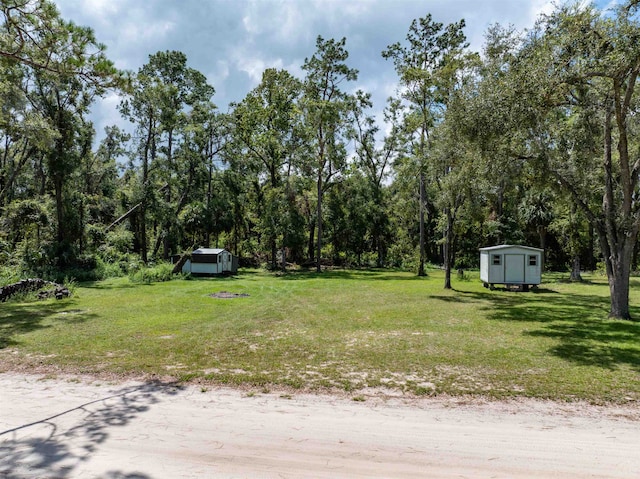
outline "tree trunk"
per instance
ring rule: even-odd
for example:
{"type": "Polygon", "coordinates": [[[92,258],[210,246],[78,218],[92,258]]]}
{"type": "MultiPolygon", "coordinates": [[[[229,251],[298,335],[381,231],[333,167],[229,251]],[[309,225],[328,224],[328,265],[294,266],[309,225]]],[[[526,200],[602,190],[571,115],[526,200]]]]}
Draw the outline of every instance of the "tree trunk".
{"type": "MultiPolygon", "coordinates": [[[[65,219],[63,196],[63,190],[65,179],[64,167],[65,145],[67,142],[65,136],[73,134],[66,129],[64,124],[59,117],[56,122],[58,131],[62,131],[61,137],[56,142],[54,151],[52,152],[51,161],[49,165],[51,171],[54,188],[54,192],[56,209],[56,217],[57,225],[56,238],[58,243],[58,247],[62,247],[67,239],[67,225],[65,219]]],[[[63,259],[59,257],[59,262],[63,259]]]]}
{"type": "Polygon", "coordinates": [[[271,245],[271,263],[272,269],[274,272],[277,268],[277,245],[275,236],[273,236],[270,241],[271,245]]]}
{"type": "Polygon", "coordinates": [[[286,267],[287,263],[286,258],[286,248],[284,245],[284,240],[283,243],[281,250],[281,257],[282,263],[281,261],[282,272],[286,272],[286,267]]]}
{"type": "Polygon", "coordinates": [[[160,233],[157,235],[152,254],[153,259],[158,257],[158,253],[163,243],[164,235],[165,237],[166,232],[165,230],[161,228],[160,233]]]}
{"type": "Polygon", "coordinates": [[[377,261],[376,263],[378,268],[380,268],[384,267],[385,261],[385,257],[382,238],[379,236],[376,241],[377,247],[377,261]]]}
{"type": "Polygon", "coordinates": [[[607,272],[611,301],[609,317],[617,319],[631,319],[629,308],[629,291],[630,253],[627,258],[606,258],[605,263],[607,268],[607,272]]]}
{"type": "Polygon", "coordinates": [[[178,274],[182,272],[182,268],[186,263],[187,260],[191,258],[191,253],[189,250],[189,252],[182,254],[182,255],[178,261],[176,262],[172,271],[172,274],[178,274]]]}
{"type": "Polygon", "coordinates": [[[496,208],[496,215],[497,219],[501,225],[498,231],[498,234],[496,238],[496,244],[504,244],[505,240],[503,223],[504,207],[504,196],[505,184],[504,180],[500,182],[498,188],[496,208]]]}
{"type": "Polygon", "coordinates": [[[322,169],[319,170],[317,185],[317,251],[317,257],[316,270],[319,274],[321,271],[321,259],[322,237],[322,173],[322,169]]]}
{"type": "Polygon", "coordinates": [[[589,271],[595,271],[597,262],[596,257],[594,253],[595,249],[595,229],[593,223],[589,221],[588,236],[588,248],[589,254],[588,259],[588,263],[587,268],[588,266],[589,271]]]}
{"type": "Polygon", "coordinates": [[[38,157],[35,175],[36,175],[37,182],[39,189],[39,195],[44,197],[46,190],[46,178],[44,162],[44,158],[41,153],[38,157]]]}
{"type": "Polygon", "coordinates": [[[574,254],[572,261],[572,268],[570,276],[570,281],[575,282],[582,282],[583,280],[581,276],[581,269],[580,254],[574,254]]]}
{"type": "Polygon", "coordinates": [[[112,228],[131,216],[136,210],[142,206],[142,203],[137,203],[125,213],[112,222],[104,231],[108,231],[112,228]]]}
{"type": "Polygon", "coordinates": [[[141,260],[146,264],[148,261],[148,250],[146,228],[146,220],[148,199],[149,165],[151,155],[151,161],[155,160],[155,155],[154,122],[153,117],[149,117],[149,122],[146,140],[142,157],[142,185],[143,193],[140,210],[140,220],[139,224],[140,230],[140,246],[141,260]]]}
{"type": "Polygon", "coordinates": [[[80,232],[78,240],[78,249],[80,255],[84,254],[85,244],[84,238],[85,226],[84,203],[85,195],[80,196],[79,216],[79,220],[80,232]]]}
{"type": "Polygon", "coordinates": [[[316,222],[314,221],[309,223],[309,234],[307,250],[307,254],[309,262],[311,262],[314,260],[315,240],[315,232],[316,222]]]}
{"type": "Polygon", "coordinates": [[[443,246],[443,255],[445,270],[445,276],[444,289],[452,289],[451,280],[451,272],[453,265],[453,256],[454,216],[449,207],[446,210],[447,221],[447,225],[445,233],[445,240],[443,246]]]}
{"type": "MultiPolygon", "coordinates": [[[[25,139],[18,163],[12,162],[11,172],[7,179],[5,176],[0,183],[0,205],[5,205],[11,202],[13,198],[13,193],[15,180],[21,172],[28,159],[30,159],[35,153],[36,149],[32,147],[27,150],[27,142],[25,139]]],[[[5,144],[5,155],[8,155],[8,150],[9,146],[5,144]]]]}
{"type": "MultiPolygon", "coordinates": [[[[629,308],[629,280],[632,255],[638,232],[638,222],[627,225],[617,223],[618,212],[615,208],[615,182],[612,161],[612,137],[611,110],[609,109],[605,117],[604,140],[605,192],[603,199],[603,223],[598,229],[610,290],[610,310],[609,317],[619,319],[631,319],[629,308]]],[[[630,183],[629,178],[621,180],[624,199],[622,209],[623,219],[629,219],[631,199],[630,183]]],[[[628,163],[628,151],[621,150],[619,145],[620,163],[628,163]]],[[[618,128],[622,137],[622,128],[618,128]]]]}
{"type": "Polygon", "coordinates": [[[425,205],[425,180],[424,175],[421,171],[419,181],[419,234],[420,252],[418,272],[418,276],[426,276],[425,269],[425,229],[424,213],[425,205]]]}
{"type": "MultiPolygon", "coordinates": [[[[210,162],[208,168],[207,188],[206,203],[206,208],[209,215],[211,215],[212,188],[213,172],[213,162],[210,162]]],[[[211,235],[212,231],[211,224],[210,220],[206,222],[205,241],[205,245],[207,248],[210,247],[211,235]]]]}
{"type": "Polygon", "coordinates": [[[539,225],[538,229],[540,248],[543,250],[541,255],[540,268],[541,274],[545,269],[545,264],[546,246],[547,228],[543,225],[539,225]]]}
{"type": "MultiPolygon", "coordinates": [[[[167,187],[165,191],[166,208],[170,208],[172,199],[171,188],[171,178],[173,170],[172,152],[173,148],[173,129],[168,130],[168,141],[167,154],[168,170],[167,187]]],[[[171,251],[171,240],[172,220],[168,219],[164,226],[163,249],[163,258],[166,262],[169,259],[171,251]]],[[[177,210],[176,214],[180,212],[177,210]]]]}
{"type": "Polygon", "coordinates": [[[57,230],[57,238],[58,245],[62,245],[66,239],[66,228],[64,214],[64,208],[62,195],[63,183],[63,175],[56,173],[53,179],[56,208],[57,230]]]}

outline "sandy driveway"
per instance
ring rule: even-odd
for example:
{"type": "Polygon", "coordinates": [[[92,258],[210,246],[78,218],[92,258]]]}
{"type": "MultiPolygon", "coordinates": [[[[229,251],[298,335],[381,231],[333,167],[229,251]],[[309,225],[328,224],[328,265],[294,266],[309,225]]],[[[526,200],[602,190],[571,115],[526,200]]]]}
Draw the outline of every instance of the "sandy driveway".
{"type": "Polygon", "coordinates": [[[363,402],[329,396],[254,394],[228,389],[203,390],[196,386],[181,388],[159,383],[137,383],[107,384],[85,380],[49,379],[5,373],[0,375],[0,477],[145,479],[174,478],[332,478],[378,477],[559,478],[640,478],[640,408],[599,408],[583,405],[561,405],[537,401],[501,403],[465,403],[459,400],[429,399],[409,402],[401,399],[368,399],[363,402]]]}

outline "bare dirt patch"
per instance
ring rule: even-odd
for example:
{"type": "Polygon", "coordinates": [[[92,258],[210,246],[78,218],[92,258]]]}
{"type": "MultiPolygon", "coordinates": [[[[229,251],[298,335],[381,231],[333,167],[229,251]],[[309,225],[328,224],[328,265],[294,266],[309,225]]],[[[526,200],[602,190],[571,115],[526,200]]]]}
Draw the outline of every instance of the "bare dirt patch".
{"type": "Polygon", "coordinates": [[[249,297],[249,294],[243,293],[234,293],[225,291],[221,291],[219,292],[213,293],[209,295],[210,297],[220,299],[234,299],[244,297],[249,297]]]}

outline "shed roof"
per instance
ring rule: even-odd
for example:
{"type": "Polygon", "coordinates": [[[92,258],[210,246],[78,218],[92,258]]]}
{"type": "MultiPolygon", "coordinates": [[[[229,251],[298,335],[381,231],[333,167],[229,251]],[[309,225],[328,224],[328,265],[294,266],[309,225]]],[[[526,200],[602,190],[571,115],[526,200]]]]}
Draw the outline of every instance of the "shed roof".
{"type": "Polygon", "coordinates": [[[217,248],[198,248],[191,253],[194,254],[215,255],[216,255],[224,251],[225,251],[225,249],[217,248]]]}
{"type": "Polygon", "coordinates": [[[519,249],[523,249],[529,251],[542,253],[545,250],[538,248],[529,246],[515,245],[508,245],[499,245],[486,247],[478,249],[481,251],[495,251],[507,249],[512,249],[516,248],[519,249]]]}

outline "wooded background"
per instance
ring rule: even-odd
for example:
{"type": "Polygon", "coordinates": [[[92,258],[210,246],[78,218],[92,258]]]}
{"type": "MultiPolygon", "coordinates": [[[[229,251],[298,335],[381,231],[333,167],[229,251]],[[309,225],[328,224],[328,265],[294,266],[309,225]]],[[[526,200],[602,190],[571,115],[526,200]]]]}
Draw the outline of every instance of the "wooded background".
{"type": "Polygon", "coordinates": [[[613,317],[628,318],[629,273],[636,269],[638,254],[640,149],[636,82],[640,67],[640,29],[637,0],[605,12],[583,2],[561,5],[522,33],[497,24],[487,31],[483,52],[471,52],[464,35],[465,21],[444,25],[427,15],[412,22],[405,37],[381,51],[381,60],[392,62],[398,76],[397,94],[387,102],[383,123],[373,118],[370,94],[352,89],[359,72],[349,66],[347,39],[317,38],[316,48],[302,64],[302,79],[283,69],[265,69],[260,85],[224,112],[214,104],[215,90],[180,51],[163,51],[151,54],[147,63],[132,73],[117,71],[91,29],[63,20],[55,6],[47,0],[1,0],[0,51],[0,263],[4,269],[45,278],[97,279],[122,274],[199,246],[228,248],[247,264],[286,267],[286,263],[314,265],[320,272],[321,264],[409,268],[424,275],[426,262],[445,266],[445,287],[451,287],[451,269],[477,267],[479,247],[507,243],[544,247],[546,269],[570,270],[577,281],[581,269],[601,268],[609,276],[613,317]],[[89,112],[94,101],[112,88],[122,92],[121,124],[108,127],[97,147],[89,112]]]}

